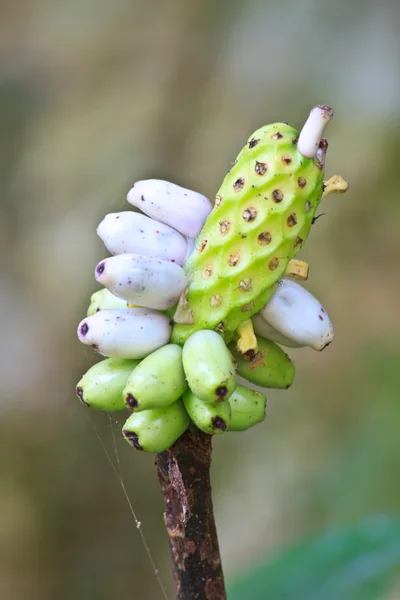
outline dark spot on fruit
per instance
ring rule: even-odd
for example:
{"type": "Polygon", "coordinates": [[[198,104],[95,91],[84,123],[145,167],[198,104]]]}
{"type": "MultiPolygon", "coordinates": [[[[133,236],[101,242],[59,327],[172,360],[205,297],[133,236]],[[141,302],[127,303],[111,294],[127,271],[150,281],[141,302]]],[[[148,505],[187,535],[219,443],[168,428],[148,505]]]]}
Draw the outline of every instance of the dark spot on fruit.
{"type": "Polygon", "coordinates": [[[325,313],[325,311],[323,307],[321,307],[321,312],[324,313],[325,313]]]}
{"type": "Polygon", "coordinates": [[[245,183],[245,179],[242,177],[241,177],[237,179],[233,185],[234,191],[238,192],[239,191],[243,189],[245,183]]]}
{"type": "Polygon", "coordinates": [[[253,207],[249,207],[245,209],[242,216],[245,221],[249,222],[254,221],[257,215],[257,210],[253,207]]]}
{"type": "Polygon", "coordinates": [[[221,306],[222,301],[221,296],[217,294],[216,294],[212,296],[210,300],[210,305],[212,308],[221,306]]]}
{"type": "Polygon", "coordinates": [[[99,312],[100,310],[100,308],[98,308],[97,307],[96,312],[99,312]]]}
{"type": "Polygon", "coordinates": [[[226,386],[219,386],[216,390],[215,389],[216,393],[218,400],[224,400],[228,392],[228,390],[226,386]]]}
{"type": "Polygon", "coordinates": [[[283,155],[281,159],[284,165],[288,165],[292,163],[292,159],[291,156],[287,155],[283,155]]]}
{"type": "Polygon", "coordinates": [[[97,344],[92,344],[91,347],[94,351],[99,352],[99,348],[97,344]]]}
{"type": "Polygon", "coordinates": [[[218,195],[217,194],[215,201],[215,206],[219,207],[222,202],[223,198],[223,196],[219,195],[218,195]]]}
{"type": "Polygon", "coordinates": [[[133,432],[124,430],[123,432],[125,437],[131,444],[134,448],[138,450],[142,450],[142,448],[139,442],[139,438],[137,434],[133,432]]]}
{"type": "Polygon", "coordinates": [[[254,308],[254,304],[253,302],[249,302],[242,306],[241,311],[242,312],[251,312],[254,308]]]}
{"type": "Polygon", "coordinates": [[[295,248],[303,243],[303,239],[299,236],[298,236],[295,241],[294,244],[294,248],[295,248]]]}
{"type": "Polygon", "coordinates": [[[327,139],[322,137],[319,143],[319,149],[324,150],[326,152],[328,148],[329,145],[327,139]]]}
{"type": "Polygon", "coordinates": [[[144,195],[141,195],[141,201],[145,201],[144,195]]]}
{"type": "Polygon", "coordinates": [[[82,336],[86,336],[89,330],[89,327],[85,321],[81,326],[80,329],[80,333],[82,336]]]}
{"type": "Polygon", "coordinates": [[[264,175],[267,171],[267,163],[263,162],[256,161],[255,168],[256,175],[257,174],[261,176],[264,175]]]}
{"type": "Polygon", "coordinates": [[[77,387],[76,388],[76,393],[80,400],[82,404],[88,407],[89,407],[89,404],[84,400],[83,393],[83,388],[79,386],[77,387]]]}
{"type": "Polygon", "coordinates": [[[125,400],[125,405],[131,409],[134,409],[138,407],[139,404],[137,400],[133,395],[129,393],[126,397],[125,400]]]}
{"type": "Polygon", "coordinates": [[[224,324],[225,323],[221,322],[216,326],[216,332],[217,332],[221,334],[225,333],[224,332],[224,324]]]}
{"type": "Polygon", "coordinates": [[[239,252],[232,254],[229,256],[228,263],[231,266],[235,266],[239,263],[240,257],[240,253],[239,252]]]}
{"type": "Polygon", "coordinates": [[[262,232],[258,237],[258,243],[261,245],[266,245],[270,243],[272,239],[270,232],[262,232]]]}
{"type": "Polygon", "coordinates": [[[248,278],[241,280],[239,284],[239,289],[246,292],[252,290],[252,280],[251,278],[248,278]]]}
{"type": "Polygon", "coordinates": [[[293,144],[297,144],[299,138],[297,137],[293,139],[292,142],[293,144]]]}
{"type": "Polygon", "coordinates": [[[249,148],[253,148],[254,147],[259,143],[260,139],[252,138],[248,143],[249,148]]]}
{"type": "Polygon", "coordinates": [[[308,199],[308,201],[306,201],[305,206],[305,211],[306,213],[310,211],[311,209],[311,203],[308,199]]]}
{"type": "Polygon", "coordinates": [[[321,316],[323,315],[319,315],[319,319],[322,321],[325,319],[321,316]]]}
{"type": "Polygon", "coordinates": [[[224,431],[227,429],[227,425],[225,421],[220,417],[216,416],[218,417],[214,417],[211,419],[212,425],[212,429],[215,430],[219,430],[224,431]]]}
{"type": "Polygon", "coordinates": [[[287,219],[287,223],[288,227],[292,227],[298,223],[296,214],[294,213],[293,213],[289,215],[287,219]]]}
{"type": "Polygon", "coordinates": [[[250,349],[246,351],[243,356],[246,361],[251,361],[255,358],[256,354],[255,350],[254,349],[250,349]]]}
{"type": "Polygon", "coordinates": [[[315,160],[315,164],[318,169],[322,171],[323,169],[323,165],[321,161],[317,158],[315,160]]]}
{"type": "Polygon", "coordinates": [[[211,266],[210,264],[206,266],[203,271],[203,277],[206,278],[211,276],[212,274],[213,269],[212,268],[212,264],[211,266]]]}
{"type": "Polygon", "coordinates": [[[284,196],[282,191],[278,189],[277,189],[272,192],[272,198],[274,202],[279,203],[282,201],[284,196]]]}
{"type": "Polygon", "coordinates": [[[299,177],[297,181],[298,185],[300,188],[304,188],[306,186],[307,182],[305,178],[301,177],[299,177]]]}
{"type": "Polygon", "coordinates": [[[221,235],[226,235],[229,231],[231,226],[231,222],[227,220],[225,220],[220,222],[219,223],[219,227],[221,235]]]}
{"type": "Polygon", "coordinates": [[[270,270],[275,270],[279,265],[279,258],[277,257],[275,257],[270,260],[268,265],[270,270]]]}
{"type": "Polygon", "coordinates": [[[201,254],[205,248],[208,242],[206,241],[208,240],[202,240],[199,247],[199,251],[201,254]]]}
{"type": "Polygon", "coordinates": [[[105,268],[105,263],[104,261],[100,263],[99,263],[96,268],[96,272],[99,276],[100,275],[104,272],[105,268]]]}
{"type": "Polygon", "coordinates": [[[274,140],[278,140],[284,137],[283,136],[280,132],[278,132],[276,133],[272,136],[273,141],[274,140]]]}

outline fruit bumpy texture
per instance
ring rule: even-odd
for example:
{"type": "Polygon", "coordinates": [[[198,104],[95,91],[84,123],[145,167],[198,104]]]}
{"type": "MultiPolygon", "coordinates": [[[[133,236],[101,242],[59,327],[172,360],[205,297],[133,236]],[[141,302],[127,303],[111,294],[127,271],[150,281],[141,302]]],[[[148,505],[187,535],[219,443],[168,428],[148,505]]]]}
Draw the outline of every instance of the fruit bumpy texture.
{"type": "Polygon", "coordinates": [[[128,193],[128,201],[148,216],[130,212],[108,214],[97,230],[109,251],[116,256],[100,261],[94,275],[105,288],[93,294],[87,316],[78,326],[79,339],[107,358],[90,369],[78,384],[76,392],[83,405],[104,411],[130,410],[131,414],[123,428],[124,438],[136,449],[157,453],[168,449],[191,426],[211,435],[246,430],[264,420],[267,397],[249,387],[285,389],[292,384],[296,372],[293,363],[280,346],[321,350],[333,341],[333,327],[327,312],[315,298],[293,279],[307,280],[308,264],[293,259],[306,242],[321,197],[346,191],[347,183],[338,175],[324,182],[323,172],[327,143],[321,136],[333,113],[327,106],[316,106],[300,133],[284,122],[261,127],[247,141],[217,193],[214,206],[200,194],[160,180],[138,181],[128,193]]]}
{"type": "Polygon", "coordinates": [[[276,284],[283,275],[290,259],[298,253],[306,241],[323,192],[323,164],[317,157],[306,158],[297,149],[298,131],[285,123],[277,123],[260,128],[255,131],[239,154],[234,165],[225,178],[216,196],[215,205],[197,239],[195,248],[186,264],[186,271],[189,277],[186,310],[191,312],[193,324],[174,325],[173,340],[179,344],[198,329],[217,329],[228,341],[241,323],[263,308],[276,289],[276,284]]]}

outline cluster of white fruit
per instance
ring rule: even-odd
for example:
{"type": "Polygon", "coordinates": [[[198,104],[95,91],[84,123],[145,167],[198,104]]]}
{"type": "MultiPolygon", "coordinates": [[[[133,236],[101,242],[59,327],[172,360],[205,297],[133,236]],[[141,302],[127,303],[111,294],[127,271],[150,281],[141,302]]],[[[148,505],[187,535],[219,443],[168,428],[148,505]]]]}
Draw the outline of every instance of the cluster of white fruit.
{"type": "MultiPolygon", "coordinates": [[[[187,285],[187,279],[184,269],[185,261],[194,246],[195,240],[212,208],[211,202],[203,195],[168,182],[157,180],[137,181],[128,194],[128,201],[147,215],[131,211],[108,214],[100,224],[97,231],[109,252],[115,256],[100,261],[95,270],[95,278],[107,289],[94,293],[87,317],[78,326],[78,337],[82,342],[91,346],[104,356],[136,359],[143,358],[158,348],[168,343],[171,335],[173,310],[187,285]]],[[[286,278],[281,280],[279,287],[268,303],[253,319],[254,330],[260,336],[292,348],[309,346],[320,351],[333,340],[332,324],[326,311],[312,295],[295,281],[286,278]]]]}

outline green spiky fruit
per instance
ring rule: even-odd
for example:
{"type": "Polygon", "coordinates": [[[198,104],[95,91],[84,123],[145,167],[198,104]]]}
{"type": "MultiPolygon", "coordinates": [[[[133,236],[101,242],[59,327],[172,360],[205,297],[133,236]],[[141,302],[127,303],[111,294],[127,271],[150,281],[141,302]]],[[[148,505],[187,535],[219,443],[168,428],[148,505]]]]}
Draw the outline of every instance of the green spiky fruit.
{"type": "Polygon", "coordinates": [[[187,390],[182,398],[186,409],[193,423],[202,431],[210,435],[223,433],[229,429],[230,424],[231,408],[229,400],[214,403],[204,402],[194,395],[191,390],[187,390]]]}
{"type": "Polygon", "coordinates": [[[143,359],[128,379],[123,394],[124,401],[127,407],[136,411],[159,408],[168,406],[177,400],[183,394],[187,387],[182,361],[182,347],[174,344],[167,344],[143,359]]]}
{"type": "Polygon", "coordinates": [[[245,360],[236,349],[236,345],[232,342],[229,346],[237,362],[237,372],[247,380],[257,385],[268,388],[287,389],[293,383],[295,372],[295,368],[289,357],[286,354],[278,345],[270,341],[257,336],[258,351],[255,355],[252,360],[245,360]]]}
{"type": "Polygon", "coordinates": [[[184,303],[184,317],[176,315],[173,333],[173,342],[182,343],[192,333],[200,329],[218,330],[228,342],[239,325],[262,308],[274,292],[275,286],[284,273],[289,260],[295,256],[305,243],[323,191],[323,166],[317,158],[305,158],[298,150],[296,144],[298,133],[293,127],[283,123],[277,123],[260,128],[252,135],[238,156],[234,165],[225,178],[216,197],[215,205],[196,241],[196,246],[186,264],[189,286],[184,303]]]}
{"type": "Polygon", "coordinates": [[[263,394],[249,389],[243,386],[238,385],[228,401],[231,407],[231,418],[229,427],[230,431],[244,431],[263,421],[265,417],[265,412],[267,399],[263,394]]]}
{"type": "Polygon", "coordinates": [[[85,373],[77,385],[76,392],[80,400],[85,406],[99,410],[110,412],[126,409],[124,402],[122,393],[128,379],[132,372],[141,361],[116,358],[109,358],[96,364],[85,373]]]}
{"type": "Polygon", "coordinates": [[[171,405],[165,408],[135,412],[128,419],[123,427],[123,434],[126,441],[132,445],[136,449],[154,453],[162,452],[166,450],[182,435],[189,425],[189,417],[181,399],[171,405]]]}
{"type": "Polygon", "coordinates": [[[231,354],[220,335],[210,330],[204,330],[194,333],[184,344],[182,357],[185,374],[190,388],[195,395],[203,401],[212,403],[227,400],[236,387],[235,366],[231,354]]]}

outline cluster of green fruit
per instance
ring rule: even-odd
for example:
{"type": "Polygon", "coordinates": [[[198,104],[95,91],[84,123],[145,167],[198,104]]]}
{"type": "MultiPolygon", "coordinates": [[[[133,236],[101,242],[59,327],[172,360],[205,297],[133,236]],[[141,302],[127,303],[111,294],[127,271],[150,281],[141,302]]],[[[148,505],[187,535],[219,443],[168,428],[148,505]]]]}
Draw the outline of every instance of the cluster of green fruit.
{"type": "MultiPolygon", "coordinates": [[[[190,420],[205,433],[216,434],[228,431],[242,431],[262,421],[265,414],[266,399],[264,395],[236,384],[236,369],[232,356],[219,334],[209,330],[203,330],[192,335],[183,347],[175,344],[168,344],[155,351],[141,361],[115,358],[109,358],[95,365],[84,375],[77,388],[77,392],[82,401],[89,406],[103,410],[114,411],[128,408],[133,411],[124,426],[123,433],[134,447],[151,452],[161,452],[173,444],[187,428],[190,420]]],[[[284,388],[292,382],[294,371],[293,365],[280,348],[272,342],[263,341],[275,352],[275,365],[264,366],[257,375],[257,382],[284,388]]],[[[250,370],[249,364],[239,358],[238,372],[245,376],[250,370]]]]}
{"type": "Polygon", "coordinates": [[[77,393],[83,404],[105,411],[129,409],[132,413],[123,427],[123,435],[135,448],[156,453],[168,449],[192,423],[207,434],[218,434],[228,431],[242,431],[262,421],[265,415],[266,396],[237,382],[237,376],[262,388],[288,388],[294,379],[294,365],[277,343],[293,347],[311,346],[319,351],[333,340],[333,329],[328,315],[319,302],[294,281],[282,278],[297,274],[293,259],[306,241],[322,194],[345,191],[347,185],[339,176],[323,183],[323,171],[327,142],[320,136],[333,113],[329,108],[319,106],[312,111],[300,134],[283,122],[261,128],[250,137],[218,192],[214,206],[202,195],[159,180],[137,182],[128,194],[128,201],[145,213],[129,212],[107,215],[98,228],[98,233],[113,256],[100,262],[95,271],[96,279],[107,288],[93,294],[87,317],[78,326],[78,338],[108,358],[92,367],[78,383],[77,393]]]}

